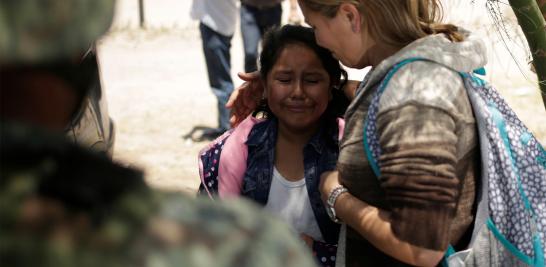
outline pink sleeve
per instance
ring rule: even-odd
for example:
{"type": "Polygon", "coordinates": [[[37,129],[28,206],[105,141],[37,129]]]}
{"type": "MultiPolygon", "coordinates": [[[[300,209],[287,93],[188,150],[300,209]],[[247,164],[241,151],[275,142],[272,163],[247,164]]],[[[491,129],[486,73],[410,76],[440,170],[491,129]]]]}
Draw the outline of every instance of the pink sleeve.
{"type": "Polygon", "coordinates": [[[239,196],[242,188],[243,177],[246,170],[248,150],[246,144],[247,139],[250,132],[255,124],[262,121],[251,116],[249,116],[235,128],[233,132],[226,141],[223,148],[220,156],[220,160],[218,172],[218,193],[220,198],[239,196]]]}
{"type": "Polygon", "coordinates": [[[338,140],[342,141],[341,140],[342,138],[344,133],[345,123],[344,119],[342,118],[337,118],[338,128],[338,140]]]}

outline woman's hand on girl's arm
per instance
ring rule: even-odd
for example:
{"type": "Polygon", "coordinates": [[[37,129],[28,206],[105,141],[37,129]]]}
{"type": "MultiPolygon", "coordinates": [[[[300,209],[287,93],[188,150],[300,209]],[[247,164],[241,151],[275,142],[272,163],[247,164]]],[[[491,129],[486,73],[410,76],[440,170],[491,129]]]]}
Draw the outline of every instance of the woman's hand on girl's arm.
{"type": "MultiPolygon", "coordinates": [[[[359,233],[378,249],[394,258],[412,265],[421,266],[436,266],[446,253],[442,251],[436,251],[418,247],[397,238],[392,231],[389,212],[381,210],[362,201],[347,192],[340,194],[334,205],[337,217],[359,233]]],[[[326,200],[333,188],[340,184],[337,171],[321,174],[321,181],[319,187],[323,200],[326,200]]]]}
{"type": "Polygon", "coordinates": [[[330,194],[334,188],[340,185],[339,179],[337,171],[329,171],[321,174],[321,177],[319,185],[319,191],[321,192],[321,196],[324,203],[326,203],[327,200],[330,194]]]}
{"type": "Polygon", "coordinates": [[[257,108],[263,95],[264,90],[264,86],[260,78],[260,72],[256,71],[251,73],[238,73],[238,76],[245,81],[243,84],[234,90],[225,106],[232,110],[230,121],[233,127],[237,126],[242,121],[257,108]]]}

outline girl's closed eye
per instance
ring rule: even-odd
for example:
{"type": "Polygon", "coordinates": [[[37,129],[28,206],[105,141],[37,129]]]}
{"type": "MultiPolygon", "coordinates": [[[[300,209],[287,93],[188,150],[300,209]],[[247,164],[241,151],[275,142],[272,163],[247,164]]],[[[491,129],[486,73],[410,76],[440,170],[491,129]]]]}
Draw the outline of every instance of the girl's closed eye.
{"type": "Polygon", "coordinates": [[[318,74],[309,74],[304,77],[304,81],[307,83],[312,84],[317,84],[321,82],[322,81],[324,81],[324,77],[322,75],[318,74]]]}
{"type": "Polygon", "coordinates": [[[289,83],[293,80],[292,79],[291,75],[287,74],[280,74],[282,75],[277,75],[275,78],[275,80],[281,83],[289,83]]]}
{"type": "Polygon", "coordinates": [[[289,83],[291,82],[291,78],[284,77],[282,78],[277,78],[277,82],[278,81],[281,83],[289,83]]]}

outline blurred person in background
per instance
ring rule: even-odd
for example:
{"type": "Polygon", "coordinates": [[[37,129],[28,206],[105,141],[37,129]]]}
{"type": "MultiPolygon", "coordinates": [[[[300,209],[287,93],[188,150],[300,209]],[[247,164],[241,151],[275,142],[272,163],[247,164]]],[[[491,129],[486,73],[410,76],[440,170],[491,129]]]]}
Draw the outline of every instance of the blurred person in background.
{"type": "Polygon", "coordinates": [[[96,47],[93,44],[78,63],[78,72],[84,73],[90,79],[80,85],[81,86],[89,87],[85,89],[86,94],[78,110],[73,114],[69,123],[64,130],[68,138],[75,142],[99,152],[105,153],[112,158],[113,154],[115,137],[115,129],[113,120],[109,116],[108,107],[105,95],[101,87],[99,65],[96,47]]]}
{"type": "MultiPolygon", "coordinates": [[[[20,64],[16,67],[11,64],[4,66],[3,83],[16,87],[11,90],[6,89],[2,91],[2,97],[0,101],[0,106],[2,117],[9,117],[43,124],[50,129],[63,132],[70,140],[112,157],[115,137],[114,124],[109,116],[106,99],[101,87],[96,49],[92,41],[81,45],[88,48],[74,55],[71,59],[61,64],[57,62],[50,64],[50,57],[55,57],[55,47],[47,47],[43,48],[47,63],[39,62],[44,66],[31,68],[27,65],[20,64]],[[36,75],[37,69],[54,71],[63,76],[76,93],[72,109],[68,110],[62,114],[64,106],[54,105],[57,100],[56,96],[65,95],[65,91],[59,91],[54,85],[57,81],[51,80],[46,74],[36,75]],[[36,95],[32,90],[36,87],[42,88],[42,93],[36,95]],[[24,84],[14,85],[22,79],[27,80],[24,84]],[[65,116],[60,120],[56,121],[52,118],[61,119],[57,116],[65,116]]],[[[2,61],[21,61],[20,57],[31,62],[38,56],[34,54],[36,44],[26,44],[25,46],[13,43],[6,43],[5,49],[2,53],[2,61]]],[[[6,29],[5,34],[14,34],[18,29],[6,29]]],[[[33,25],[35,31],[42,30],[38,25],[33,25]]],[[[12,41],[3,38],[4,42],[12,41]]],[[[67,42],[66,46],[73,45],[67,42]]]]}
{"type": "MultiPolygon", "coordinates": [[[[240,27],[243,41],[245,60],[245,73],[257,71],[258,46],[266,31],[271,28],[280,26],[283,11],[281,4],[282,0],[241,0],[240,13],[240,27]]],[[[297,0],[290,0],[289,21],[290,24],[301,24],[301,19],[298,13],[297,0]]]]}
{"type": "Polygon", "coordinates": [[[230,54],[231,42],[235,29],[237,13],[237,5],[236,0],[194,0],[192,5],[191,14],[192,18],[200,21],[199,27],[201,35],[204,55],[205,57],[210,87],[217,99],[218,117],[218,127],[205,130],[199,139],[206,140],[213,140],[231,127],[229,120],[230,115],[229,111],[225,106],[234,87],[231,75],[231,58],[230,54]]]}
{"type": "Polygon", "coordinates": [[[0,234],[2,241],[0,248],[0,261],[3,266],[247,266],[313,266],[312,258],[305,250],[304,245],[281,224],[245,202],[215,203],[178,194],[158,192],[147,186],[140,171],[124,167],[111,161],[107,156],[70,141],[64,130],[83,104],[91,84],[96,81],[93,71],[83,71],[88,67],[96,69],[94,64],[82,64],[81,59],[88,47],[107,30],[111,23],[115,1],[110,0],[4,0],[0,4],[0,59],[0,97],[2,104],[0,112],[0,234]]]}

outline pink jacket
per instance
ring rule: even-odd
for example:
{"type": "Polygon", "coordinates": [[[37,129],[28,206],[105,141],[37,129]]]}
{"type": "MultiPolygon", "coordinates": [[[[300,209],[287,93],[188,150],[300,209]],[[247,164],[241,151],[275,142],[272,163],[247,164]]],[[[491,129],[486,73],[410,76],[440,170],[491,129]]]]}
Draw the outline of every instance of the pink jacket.
{"type": "Polygon", "coordinates": [[[246,163],[248,151],[246,144],[247,139],[250,132],[255,124],[262,120],[249,116],[236,127],[225,143],[220,156],[220,161],[218,173],[219,186],[218,191],[220,198],[239,196],[241,191],[244,174],[246,170],[246,163]]]}
{"type": "MultiPolygon", "coordinates": [[[[218,183],[218,194],[220,198],[228,198],[240,195],[244,176],[246,170],[248,150],[246,144],[248,136],[254,125],[263,120],[249,116],[235,128],[227,132],[201,150],[200,156],[219,143],[224,142],[223,147],[220,154],[217,179],[218,183]]],[[[343,119],[338,118],[339,135],[338,138],[341,139],[343,135],[343,131],[345,123],[343,119]]],[[[205,185],[205,174],[201,160],[199,163],[201,182],[205,185]]],[[[212,197],[212,193],[207,189],[209,196],[212,197]]]]}

